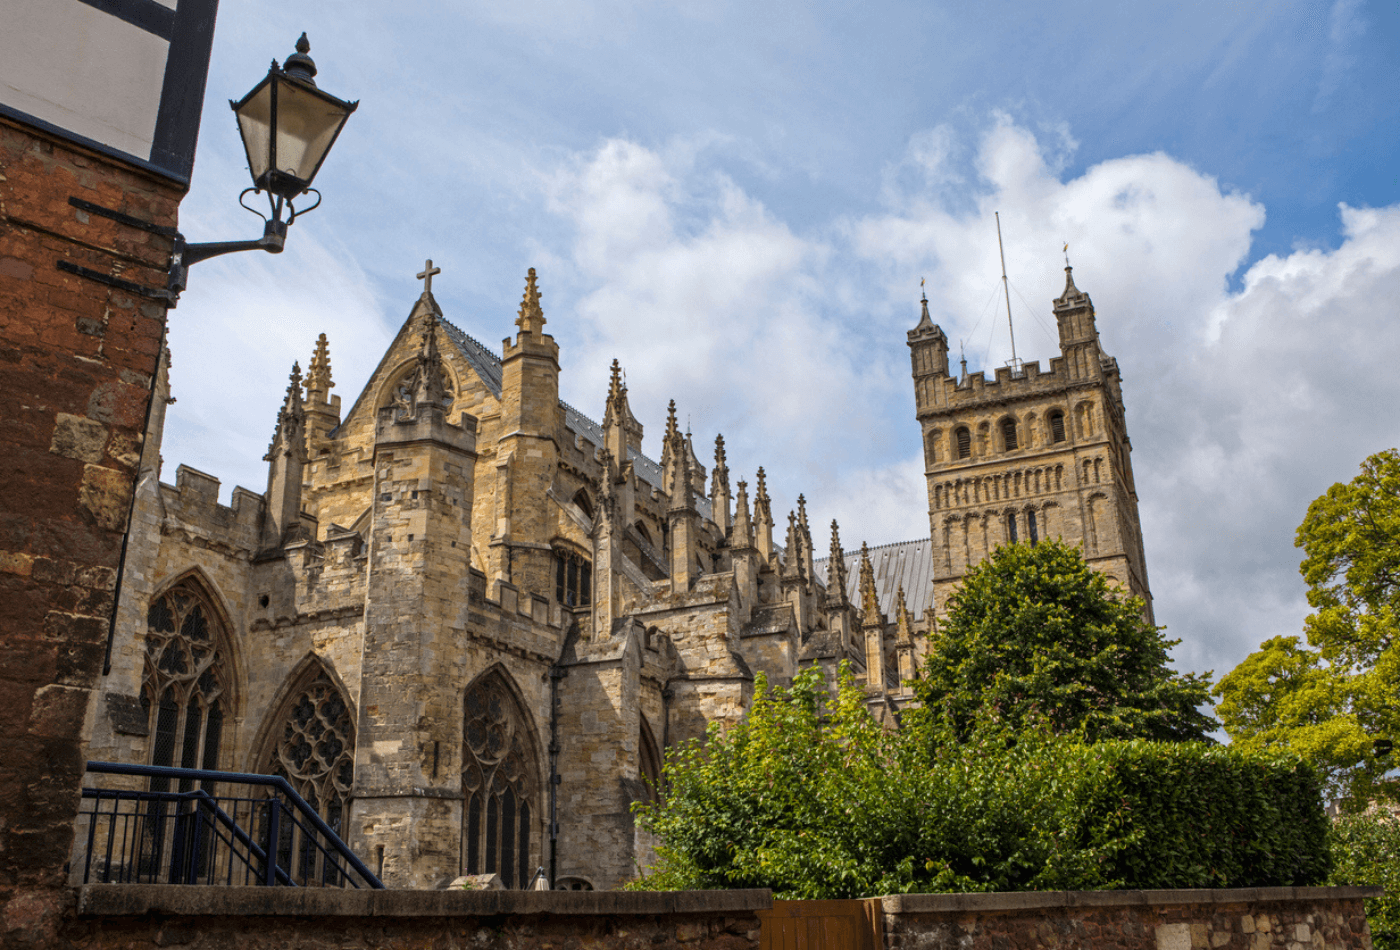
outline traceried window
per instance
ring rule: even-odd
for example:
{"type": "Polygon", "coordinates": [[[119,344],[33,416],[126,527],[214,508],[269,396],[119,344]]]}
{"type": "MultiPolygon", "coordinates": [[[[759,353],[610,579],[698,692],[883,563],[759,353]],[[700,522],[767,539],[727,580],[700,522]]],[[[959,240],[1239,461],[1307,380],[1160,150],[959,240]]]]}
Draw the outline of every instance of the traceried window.
{"type": "Polygon", "coordinates": [[[970,458],[971,454],[971,432],[965,427],[959,427],[955,433],[956,449],[958,458],[963,459],[970,458]]]}
{"type": "Polygon", "coordinates": [[[1051,434],[1051,440],[1054,444],[1066,441],[1065,432],[1064,416],[1063,413],[1057,410],[1050,414],[1049,419],[1051,434]]]}
{"type": "Polygon", "coordinates": [[[585,607],[591,605],[591,563],[575,552],[557,549],[554,554],[556,578],[556,599],[566,607],[585,607]]]}
{"type": "MultiPolygon", "coordinates": [[[[309,682],[294,691],[272,732],[274,744],[263,770],[286,779],[296,792],[340,835],[346,817],[353,774],[355,731],[346,699],[323,668],[309,682]]],[[[283,822],[280,829],[279,864],[292,869],[298,883],[316,882],[338,884],[341,870],[328,864],[312,842],[302,840],[300,831],[290,822],[283,822]]]]}
{"type": "MultiPolygon", "coordinates": [[[[151,738],[149,758],[151,765],[195,769],[218,769],[227,704],[227,675],[220,649],[221,633],[211,624],[212,611],[206,600],[191,585],[181,584],[155,599],[148,610],[144,671],[141,699],[151,738]]],[[[160,866],[167,823],[162,818],[164,805],[154,802],[152,816],[144,832],[141,861],[143,873],[160,866]]],[[[172,779],[165,777],[151,777],[150,791],[171,792],[172,779]]],[[[180,779],[175,790],[188,793],[195,785],[191,779],[180,779]]]]}
{"type": "Polygon", "coordinates": [[[462,842],[462,867],[468,875],[497,873],[507,888],[525,888],[535,872],[531,865],[533,832],[539,813],[536,771],[526,718],[499,671],[490,673],[470,689],[466,695],[465,710],[463,790],[466,800],[462,842]]]}

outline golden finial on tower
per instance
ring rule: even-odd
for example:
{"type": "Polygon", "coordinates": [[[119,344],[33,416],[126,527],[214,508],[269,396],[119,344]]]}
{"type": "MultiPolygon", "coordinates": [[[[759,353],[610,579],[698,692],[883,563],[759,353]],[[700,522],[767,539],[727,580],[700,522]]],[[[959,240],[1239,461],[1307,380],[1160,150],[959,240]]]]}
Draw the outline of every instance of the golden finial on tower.
{"type": "Polygon", "coordinates": [[[533,267],[528,269],[526,286],[516,324],[520,329],[522,333],[539,333],[542,329],[546,322],[540,304],[541,292],[538,288],[536,271],[533,267]]]}

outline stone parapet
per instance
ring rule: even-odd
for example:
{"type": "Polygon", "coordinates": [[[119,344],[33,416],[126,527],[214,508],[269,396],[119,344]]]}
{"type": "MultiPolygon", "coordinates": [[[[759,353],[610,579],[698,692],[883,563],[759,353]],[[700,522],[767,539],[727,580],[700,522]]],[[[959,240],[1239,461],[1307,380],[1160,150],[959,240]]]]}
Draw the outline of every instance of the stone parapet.
{"type": "Polygon", "coordinates": [[[1362,900],[1384,893],[1375,887],[1280,887],[1208,890],[1149,890],[898,895],[882,898],[884,946],[890,950],[984,950],[1012,946],[1022,950],[1081,946],[1117,950],[1368,950],[1372,945],[1362,900]]]}
{"type": "Polygon", "coordinates": [[[88,948],[142,948],[175,944],[191,948],[238,946],[244,950],[292,946],[303,948],[404,948],[426,946],[471,946],[485,949],[593,945],[623,948],[665,948],[683,945],[691,950],[741,950],[759,947],[759,912],[772,906],[770,890],[656,892],[340,890],[244,887],[187,887],[160,885],[95,885],[75,888],[78,919],[66,937],[88,948]]]}

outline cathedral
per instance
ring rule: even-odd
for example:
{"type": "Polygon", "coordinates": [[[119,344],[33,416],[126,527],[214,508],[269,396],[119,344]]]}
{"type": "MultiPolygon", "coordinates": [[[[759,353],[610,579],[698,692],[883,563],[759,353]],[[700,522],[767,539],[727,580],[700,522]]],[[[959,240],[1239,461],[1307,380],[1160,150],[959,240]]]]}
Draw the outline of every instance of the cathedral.
{"type": "Polygon", "coordinates": [[[894,725],[946,601],[966,570],[1002,543],[1058,537],[1079,545],[1091,564],[1150,605],[1117,363],[1100,348],[1093,306],[1071,277],[1054,305],[1062,351],[1044,371],[1033,361],[983,373],[950,374],[946,334],[930,320],[927,299],[908,341],[928,491],[928,536],[847,552],[834,521],[821,557],[804,499],[776,521],[762,470],[732,478],[721,435],[706,466],[671,408],[664,431],[647,446],[616,360],[598,421],[559,399],[560,349],[547,331],[535,270],[529,272],[513,335],[495,352],[449,320],[433,297],[429,261],[422,293],[368,382],[346,411],[334,389],[328,338],[320,336],[304,375],[294,366],[268,452],[265,492],[236,488],[224,507],[216,478],[181,465],[172,485],[160,482],[160,442],[169,385],[162,374],[147,435],[122,578],[110,668],[86,715],[89,759],[283,775],[391,888],[438,888],[464,875],[498,875],[504,885],[607,890],[633,879],[649,862],[653,844],[633,821],[632,803],[657,795],[665,750],[746,714],[758,672],[781,684],[806,666],[852,664],[875,716],[894,725]]]}

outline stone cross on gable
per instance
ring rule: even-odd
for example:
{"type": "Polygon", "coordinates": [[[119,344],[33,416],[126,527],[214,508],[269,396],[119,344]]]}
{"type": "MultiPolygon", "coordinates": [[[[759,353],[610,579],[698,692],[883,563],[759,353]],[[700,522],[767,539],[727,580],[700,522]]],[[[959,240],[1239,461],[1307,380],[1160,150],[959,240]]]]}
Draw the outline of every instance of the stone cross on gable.
{"type": "Polygon", "coordinates": [[[417,278],[424,281],[424,294],[431,293],[431,287],[432,277],[437,274],[441,273],[441,268],[435,268],[431,259],[427,259],[425,263],[425,269],[416,275],[417,278]]]}

